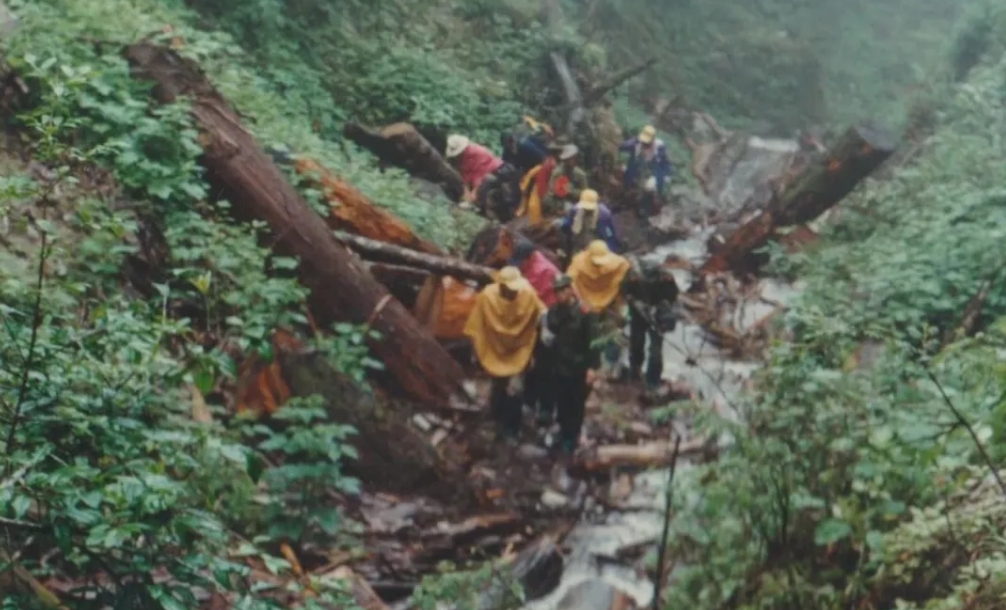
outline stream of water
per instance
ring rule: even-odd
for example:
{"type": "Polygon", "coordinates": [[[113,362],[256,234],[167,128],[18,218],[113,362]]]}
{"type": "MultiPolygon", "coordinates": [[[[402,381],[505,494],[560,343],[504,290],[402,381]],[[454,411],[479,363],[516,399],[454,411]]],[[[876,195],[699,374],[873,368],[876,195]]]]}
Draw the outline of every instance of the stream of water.
{"type": "MultiPolygon", "coordinates": [[[[569,551],[565,559],[565,569],[559,586],[547,596],[526,604],[525,610],[609,610],[617,590],[631,598],[639,609],[652,604],[653,584],[640,566],[613,561],[620,551],[658,543],[662,531],[667,470],[652,470],[633,477],[631,495],[621,504],[632,510],[610,512],[589,511],[565,541],[569,551]]],[[[664,379],[691,389],[697,400],[725,417],[738,418],[734,405],[747,380],[761,364],[754,361],[733,360],[727,357],[711,342],[702,328],[694,323],[679,322],[674,332],[667,334],[664,347],[664,379]]],[[[763,279],[760,293],[766,299],[749,301],[739,317],[739,332],[770,314],[775,306],[764,301],[788,304],[799,291],[799,287],[763,279]]],[[[705,247],[708,232],[702,231],[689,238],[658,248],[646,257],[661,262],[673,255],[699,265],[706,258],[705,247]]],[[[680,287],[690,286],[691,274],[685,270],[674,270],[680,287]]],[[[679,473],[692,467],[685,459],[677,465],[679,473]]],[[[720,444],[729,443],[731,439],[720,439],[720,444]]]]}

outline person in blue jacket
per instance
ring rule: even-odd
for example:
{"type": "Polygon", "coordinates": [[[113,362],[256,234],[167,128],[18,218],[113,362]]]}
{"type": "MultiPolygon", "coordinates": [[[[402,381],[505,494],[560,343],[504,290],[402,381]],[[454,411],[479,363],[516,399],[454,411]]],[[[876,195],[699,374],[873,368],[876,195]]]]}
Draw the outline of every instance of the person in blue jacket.
{"type": "Polygon", "coordinates": [[[566,239],[564,243],[567,261],[584,249],[596,238],[605,241],[611,251],[616,253],[620,251],[620,242],[617,236],[612,214],[609,208],[599,201],[598,192],[592,189],[585,189],[581,193],[579,202],[569,210],[563,218],[557,220],[560,230],[566,239]]]}
{"type": "Polygon", "coordinates": [[[666,184],[673,172],[673,168],[668,157],[665,143],[656,137],[656,129],[648,124],[641,131],[637,137],[626,140],[619,147],[620,152],[629,153],[623,174],[623,186],[627,192],[634,193],[638,202],[637,213],[643,216],[656,214],[662,204],[666,184]]]}

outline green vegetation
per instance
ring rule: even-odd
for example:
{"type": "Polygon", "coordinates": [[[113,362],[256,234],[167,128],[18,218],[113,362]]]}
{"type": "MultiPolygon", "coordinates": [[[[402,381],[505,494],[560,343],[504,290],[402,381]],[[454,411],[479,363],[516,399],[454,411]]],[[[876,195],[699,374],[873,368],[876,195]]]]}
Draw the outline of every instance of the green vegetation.
{"type": "Polygon", "coordinates": [[[791,337],[774,349],[771,362],[761,375],[760,392],[741,407],[750,425],[731,429],[737,440],[736,448],[680,486],[701,489],[684,500],[671,548],[687,548],[695,564],[671,592],[670,607],[805,608],[1000,608],[1006,551],[998,534],[1006,514],[991,469],[1002,465],[1004,379],[1001,361],[1006,303],[1001,244],[1006,232],[1001,141],[989,132],[1001,126],[1004,59],[1001,50],[984,54],[965,83],[941,90],[936,130],[909,165],[848,200],[816,249],[787,260],[787,270],[807,282],[806,292],[786,320],[791,337]],[[974,338],[953,340],[967,303],[988,286],[974,338]],[[861,347],[880,346],[877,362],[856,367],[854,358],[861,347]]]}
{"type": "MultiPolygon", "coordinates": [[[[936,127],[908,164],[849,200],[816,249],[775,262],[777,269],[805,280],[808,289],[787,319],[788,340],[775,348],[756,395],[746,396],[744,428],[705,418],[701,425],[731,432],[738,444],[681,485],[671,544],[690,565],[668,592],[668,608],[871,608],[998,608],[1006,574],[1006,549],[998,533],[1006,519],[989,467],[1006,461],[1006,396],[1001,354],[1006,345],[1006,262],[1000,246],[1006,233],[1003,144],[1006,12],[977,3],[832,2],[693,0],[655,9],[653,0],[564,2],[568,27],[558,41],[545,37],[535,2],[380,0],[334,2],[263,0],[8,0],[21,21],[3,56],[27,85],[0,168],[0,219],[5,227],[0,255],[0,524],[6,541],[0,560],[40,579],[107,577],[72,608],[194,608],[196,590],[232,595],[243,610],[286,607],[300,591],[260,591],[248,561],[273,573],[289,573],[280,545],[352,549],[356,528],[332,504],[329,493],[356,494],[360,483],[344,474],[353,431],[329,420],[312,398],[286,406],[274,428],[228,415],[219,406],[244,354],[271,356],[270,331],[281,326],[308,342],[304,289],[290,277],[299,262],[275,256],[258,242],[262,226],[232,224],[224,203],[212,203],[196,158],[200,150],[184,104],[155,108],[120,56],[122,45],[157,32],[199,63],[261,143],[313,156],[438,244],[460,248],[482,221],[441,202],[420,198],[401,171],[376,172],[371,159],[340,141],[343,120],[378,124],[408,119],[437,134],[458,129],[490,144],[525,111],[551,119],[560,107],[546,52],[565,51],[578,71],[596,76],[652,53],[662,61],[652,73],[621,90],[614,106],[636,128],[657,97],[675,97],[734,126],[763,122],[776,131],[873,115],[899,123],[908,98],[936,127]],[[973,338],[953,338],[965,305],[989,283],[973,338]],[[883,346],[878,362],[854,368],[848,361],[865,344],[883,346]],[[158,233],[168,253],[148,270],[158,233]],[[213,422],[195,421],[196,408],[209,410],[213,422]],[[146,282],[129,282],[129,268],[137,268],[146,282]]],[[[339,370],[360,380],[369,365],[360,327],[338,326],[318,346],[339,370]]],[[[414,597],[418,607],[432,608],[440,598],[472,598],[487,567],[471,581],[453,576],[426,582],[414,597]]],[[[23,583],[2,591],[3,608],[42,608],[47,600],[23,583]]],[[[303,607],[353,607],[338,583],[312,582],[317,595],[303,607]]]]}

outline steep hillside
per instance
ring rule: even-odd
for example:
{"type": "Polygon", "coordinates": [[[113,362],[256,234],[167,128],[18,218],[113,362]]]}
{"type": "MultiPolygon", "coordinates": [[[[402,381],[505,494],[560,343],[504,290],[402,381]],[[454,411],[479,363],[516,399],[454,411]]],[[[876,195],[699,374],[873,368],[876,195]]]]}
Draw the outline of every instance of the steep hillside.
{"type": "MultiPolygon", "coordinates": [[[[563,109],[546,51],[560,50],[588,80],[654,53],[660,62],[646,77],[619,91],[614,107],[633,130],[663,101],[708,110],[729,125],[764,124],[769,132],[874,115],[897,122],[908,89],[923,86],[918,125],[897,163],[844,204],[815,247],[787,257],[776,249],[772,272],[804,280],[802,301],[789,312],[765,372],[745,398],[743,426],[677,402],[669,411],[691,415],[701,431],[731,434],[737,444],[677,483],[671,547],[683,566],[668,583],[666,607],[704,610],[886,608],[993,610],[1001,606],[1006,560],[998,470],[1006,459],[1002,353],[1006,346],[1004,130],[1006,12],[969,4],[763,1],[568,0],[562,35],[545,36],[537,1],[255,0],[8,0],[20,24],[3,46],[5,131],[0,158],[0,517],[0,597],[5,607],[138,608],[356,608],[329,568],[362,555],[358,528],[341,509],[359,503],[360,481],[347,474],[354,431],[331,418],[317,399],[288,401],[269,428],[226,410],[248,363],[277,356],[272,330],[281,326],[333,368],[358,381],[379,364],[367,357],[368,328],[340,323],[316,333],[307,311],[307,291],[292,276],[299,261],[275,255],[261,225],[234,223],[200,167],[201,143],[184,101],[157,107],[122,58],[122,47],[148,35],[196,60],[261,144],[311,155],[444,249],[459,250],[484,221],[441,200],[417,197],[413,183],[341,141],[340,129],[347,117],[378,124],[407,118],[438,133],[460,129],[490,144],[526,110],[547,116],[563,109]]],[[[458,583],[448,577],[435,597],[455,601],[458,583]]],[[[292,176],[305,200],[318,203],[318,191],[292,176]]],[[[439,600],[422,596],[415,606],[433,609],[439,600]]]]}

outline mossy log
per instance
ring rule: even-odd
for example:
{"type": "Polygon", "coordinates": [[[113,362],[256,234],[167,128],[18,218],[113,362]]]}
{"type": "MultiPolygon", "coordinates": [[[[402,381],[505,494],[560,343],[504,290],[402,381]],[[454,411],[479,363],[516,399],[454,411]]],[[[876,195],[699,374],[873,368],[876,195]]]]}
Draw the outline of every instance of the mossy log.
{"type": "Polygon", "coordinates": [[[461,383],[465,376],[462,368],[389,292],[367,272],[360,261],[335,239],[326,223],[306,204],[243,125],[235,111],[209,82],[192,60],[183,58],[171,49],[145,42],[126,46],[124,53],[137,79],[154,82],[153,96],[162,103],[171,103],[183,96],[191,101],[191,114],[200,132],[199,140],[203,148],[201,161],[215,190],[232,203],[234,214],[243,220],[264,220],[272,231],[275,251],[300,259],[300,279],[311,291],[312,310],[321,323],[338,320],[370,325],[381,337],[370,344],[374,357],[384,364],[393,388],[416,400],[443,405],[456,396],[465,396],[461,383]]]}
{"type": "Polygon", "coordinates": [[[396,123],[377,130],[367,128],[350,121],[344,125],[343,133],[350,140],[373,153],[383,162],[403,169],[412,175],[438,185],[452,201],[459,201],[464,193],[464,186],[461,176],[427,140],[410,123],[396,123]]]}
{"type": "Polygon", "coordinates": [[[764,262],[764,257],[753,255],[755,251],[774,239],[777,229],[810,222],[840,201],[894,153],[897,141],[884,129],[866,126],[854,126],[849,129],[827,152],[801,172],[790,186],[775,195],[765,210],[742,225],[732,233],[702,267],[700,275],[726,271],[753,272],[764,262]]]}

